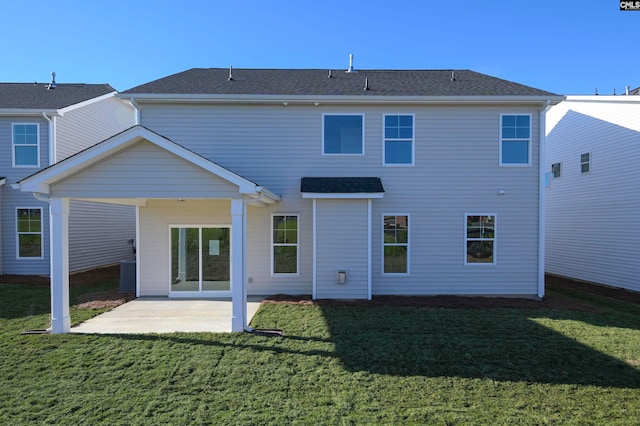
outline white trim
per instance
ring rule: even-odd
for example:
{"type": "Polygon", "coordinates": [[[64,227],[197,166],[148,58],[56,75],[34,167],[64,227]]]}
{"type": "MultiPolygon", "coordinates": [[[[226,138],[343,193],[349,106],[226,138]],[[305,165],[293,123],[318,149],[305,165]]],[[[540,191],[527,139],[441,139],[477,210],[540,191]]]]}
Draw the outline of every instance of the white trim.
{"type": "Polygon", "coordinates": [[[233,261],[232,256],[233,250],[232,235],[232,228],[231,224],[169,224],[169,242],[168,247],[169,257],[168,261],[169,267],[168,294],[170,298],[193,297],[231,297],[233,283],[231,275],[233,270],[233,261]],[[199,247],[198,260],[198,290],[192,291],[171,291],[171,283],[173,279],[171,272],[172,263],[171,262],[172,257],[171,230],[181,228],[198,228],[198,234],[199,247]],[[203,253],[205,249],[202,243],[203,233],[203,228],[221,228],[229,230],[229,242],[230,246],[229,255],[229,274],[230,272],[229,283],[230,287],[229,290],[202,290],[203,280],[203,253]]]}
{"type": "MultiPolygon", "coordinates": [[[[545,166],[546,160],[545,156],[546,146],[546,113],[549,107],[548,105],[540,110],[539,127],[539,166],[538,170],[539,176],[538,200],[539,204],[538,221],[538,297],[541,298],[545,296],[545,253],[546,235],[545,192],[545,166]]],[[[497,232],[497,218],[495,227],[497,232]]],[[[497,233],[494,235],[497,237],[497,233]]]]}
{"type": "Polygon", "coordinates": [[[449,104],[476,104],[481,105],[488,104],[492,105],[501,104],[537,105],[541,106],[547,104],[554,105],[566,99],[564,95],[526,96],[517,95],[513,96],[508,95],[500,96],[390,96],[368,95],[269,95],[247,94],[166,94],[144,93],[119,93],[116,97],[127,99],[134,99],[139,103],[146,101],[157,103],[165,102],[170,103],[180,102],[189,103],[233,103],[281,104],[285,102],[290,105],[299,104],[306,105],[325,104],[329,105],[334,104],[406,104],[410,105],[449,104]]]}
{"type": "MultiPolygon", "coordinates": [[[[382,167],[415,167],[415,147],[416,143],[415,136],[415,130],[416,124],[415,113],[382,113],[382,167]],[[386,146],[387,140],[385,132],[386,128],[385,122],[387,116],[412,116],[412,125],[411,148],[411,163],[386,163],[386,146]]],[[[390,138],[389,141],[391,142],[395,141],[397,142],[406,141],[406,139],[398,138],[390,138]]]]}
{"type": "Polygon", "coordinates": [[[312,299],[316,301],[317,295],[317,199],[314,198],[312,201],[312,240],[312,255],[313,259],[312,274],[312,299]]]}
{"type": "Polygon", "coordinates": [[[387,277],[409,277],[411,269],[410,268],[411,240],[411,229],[412,225],[411,214],[406,212],[399,213],[381,213],[381,275],[387,277]],[[385,243],[384,234],[385,216],[391,216],[395,217],[402,216],[407,216],[407,243],[385,243]],[[404,273],[386,273],[384,267],[385,256],[384,252],[385,246],[406,246],[407,250],[407,271],[404,273]]]}
{"type": "Polygon", "coordinates": [[[44,211],[43,207],[24,207],[18,206],[20,207],[15,207],[14,221],[15,229],[15,256],[16,260],[24,261],[43,260],[44,258],[44,230],[45,226],[44,219],[44,211]],[[32,232],[20,232],[18,224],[18,210],[40,210],[40,233],[32,232]],[[41,242],[40,245],[40,257],[20,257],[20,238],[19,238],[21,234],[28,235],[35,235],[39,234],[41,242]]]}
{"type": "Polygon", "coordinates": [[[266,203],[275,203],[280,201],[280,197],[250,181],[195,153],[160,135],[140,126],[135,126],[127,130],[41,171],[20,181],[20,189],[25,192],[37,192],[45,194],[50,194],[50,185],[59,181],[71,175],[86,169],[112,155],[134,145],[140,141],[145,140],[201,168],[239,187],[239,193],[245,194],[259,198],[266,203]]]}
{"type": "Polygon", "coordinates": [[[470,213],[464,213],[464,242],[463,246],[464,256],[464,266],[478,267],[487,266],[496,266],[497,264],[498,227],[498,221],[496,213],[485,213],[487,212],[479,213],[472,212],[470,213]],[[471,239],[474,240],[493,240],[493,262],[489,263],[483,262],[467,262],[467,243],[468,239],[467,222],[467,216],[494,216],[494,235],[493,239],[488,238],[480,239],[471,239]]]}
{"type": "MultiPolygon", "coordinates": [[[[41,137],[40,128],[40,123],[34,122],[11,122],[11,140],[12,162],[12,167],[15,168],[32,168],[30,169],[40,168],[41,137]],[[36,146],[37,154],[36,158],[38,163],[34,165],[17,165],[16,162],[15,147],[16,149],[15,138],[15,125],[32,125],[36,126],[37,132],[37,142],[36,146]]],[[[20,146],[34,146],[32,145],[17,145],[20,146]]]]}
{"type": "Polygon", "coordinates": [[[113,97],[119,92],[114,91],[109,93],[96,97],[74,104],[60,109],[57,111],[60,115],[64,115],[66,113],[74,110],[103,100],[108,98],[113,97]]]}
{"type": "Polygon", "coordinates": [[[368,252],[367,265],[367,299],[370,300],[372,299],[372,200],[368,198],[367,203],[367,218],[368,224],[367,247],[368,252]]]}
{"type": "Polygon", "coordinates": [[[51,271],[50,275],[51,287],[51,330],[53,334],[70,333],[69,288],[69,198],[51,198],[50,203],[50,265],[51,271]]]}
{"type": "Polygon", "coordinates": [[[383,198],[385,192],[377,193],[321,193],[303,192],[302,195],[303,198],[320,199],[372,199],[383,198]]]}
{"type": "MultiPolygon", "coordinates": [[[[511,113],[500,113],[499,126],[499,167],[530,167],[532,164],[532,146],[533,142],[532,137],[533,123],[533,119],[532,114],[528,113],[516,112],[511,113]],[[528,163],[503,163],[502,154],[502,145],[505,140],[502,135],[503,125],[502,126],[504,116],[528,116],[529,118],[528,152],[528,163]]],[[[507,142],[514,141],[518,141],[523,139],[521,138],[510,138],[506,139],[507,142]]]]}
{"type": "Polygon", "coordinates": [[[245,224],[246,226],[247,204],[244,199],[231,199],[231,233],[230,238],[231,248],[231,273],[230,280],[232,304],[232,332],[241,332],[248,328],[246,313],[247,294],[246,290],[247,282],[245,274],[246,268],[243,256],[247,242],[245,224]]]}
{"type": "MultiPolygon", "coordinates": [[[[271,277],[300,277],[300,213],[272,213],[270,217],[271,218],[270,229],[270,264],[271,277]],[[274,235],[274,223],[273,219],[277,216],[295,216],[297,219],[296,223],[297,223],[296,233],[297,237],[296,248],[296,273],[276,273],[274,270],[274,253],[275,245],[273,237],[274,235]]],[[[279,244],[279,246],[293,246],[293,244],[279,244]]]]}
{"type": "Polygon", "coordinates": [[[361,157],[365,156],[365,113],[349,112],[345,112],[343,113],[337,112],[335,113],[322,113],[321,132],[321,155],[329,157],[361,157]],[[362,134],[361,143],[362,153],[325,153],[325,116],[360,116],[362,120],[362,134]]]}

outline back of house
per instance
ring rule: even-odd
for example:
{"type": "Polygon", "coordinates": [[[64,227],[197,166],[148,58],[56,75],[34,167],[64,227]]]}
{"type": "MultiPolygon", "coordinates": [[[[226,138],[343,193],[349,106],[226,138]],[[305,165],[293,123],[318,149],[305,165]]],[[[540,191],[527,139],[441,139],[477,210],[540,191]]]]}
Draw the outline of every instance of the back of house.
{"type": "Polygon", "coordinates": [[[550,273],[580,280],[640,291],[640,266],[637,243],[640,237],[640,229],[636,224],[640,209],[640,196],[637,173],[637,164],[640,159],[640,87],[617,96],[568,96],[566,100],[550,109],[548,116],[546,160],[545,169],[549,172],[548,186],[546,190],[546,269],[550,273]]]}
{"type": "MultiPolygon", "coordinates": [[[[133,107],[114,96],[117,92],[107,84],[79,84],[57,83],[53,77],[50,83],[0,83],[0,176],[4,178],[0,182],[0,273],[48,275],[50,268],[49,204],[46,195],[36,198],[33,194],[21,192],[17,189],[17,182],[102,140],[133,125],[134,121],[133,107]]],[[[135,210],[131,208],[124,209],[119,206],[89,203],[77,199],[71,207],[71,272],[114,263],[133,255],[129,240],[135,238],[135,210]]]]}

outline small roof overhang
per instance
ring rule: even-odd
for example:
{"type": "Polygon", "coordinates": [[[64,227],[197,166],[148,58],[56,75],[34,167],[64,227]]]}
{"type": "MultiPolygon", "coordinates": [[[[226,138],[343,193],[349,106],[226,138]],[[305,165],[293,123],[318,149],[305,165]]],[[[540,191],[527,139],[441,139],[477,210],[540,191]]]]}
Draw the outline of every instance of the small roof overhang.
{"type": "Polygon", "coordinates": [[[384,189],[380,177],[303,177],[301,180],[301,192],[303,198],[328,199],[342,198],[347,199],[363,199],[382,198],[384,195],[384,189]]]}
{"type": "Polygon", "coordinates": [[[0,186],[3,186],[6,182],[6,178],[4,177],[0,177],[0,186]]]}
{"type": "Polygon", "coordinates": [[[278,203],[281,199],[279,196],[255,183],[225,168],[142,126],[134,126],[108,139],[90,147],[60,162],[50,166],[18,182],[21,191],[45,194],[50,194],[51,185],[82,171],[103,160],[134,145],[143,140],[150,142],[199,167],[239,187],[239,193],[268,204],[278,203]]]}

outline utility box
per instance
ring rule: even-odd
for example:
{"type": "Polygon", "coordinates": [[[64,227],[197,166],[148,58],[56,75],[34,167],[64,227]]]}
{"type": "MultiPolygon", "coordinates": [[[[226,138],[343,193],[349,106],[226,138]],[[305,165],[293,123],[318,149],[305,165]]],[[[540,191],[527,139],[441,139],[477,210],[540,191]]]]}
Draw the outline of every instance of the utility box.
{"type": "Polygon", "coordinates": [[[131,259],[129,260],[125,260],[120,262],[120,292],[132,292],[136,291],[136,259],[131,259]]]}

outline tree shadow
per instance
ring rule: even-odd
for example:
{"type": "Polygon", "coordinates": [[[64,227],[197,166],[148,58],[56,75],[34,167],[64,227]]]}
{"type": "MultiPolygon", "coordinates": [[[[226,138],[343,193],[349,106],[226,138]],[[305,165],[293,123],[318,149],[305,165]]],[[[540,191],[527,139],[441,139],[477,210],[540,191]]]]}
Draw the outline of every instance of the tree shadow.
{"type": "MultiPolygon", "coordinates": [[[[462,309],[437,309],[386,307],[364,307],[324,305],[322,311],[330,330],[336,354],[349,371],[366,371],[377,374],[436,377],[458,377],[555,384],[587,385],[622,388],[640,388],[640,371],[625,362],[591,348],[540,323],[546,320],[574,320],[587,322],[592,314],[561,311],[540,311],[505,309],[466,310],[462,309]]],[[[604,319],[602,325],[608,325],[604,319]]]]}

